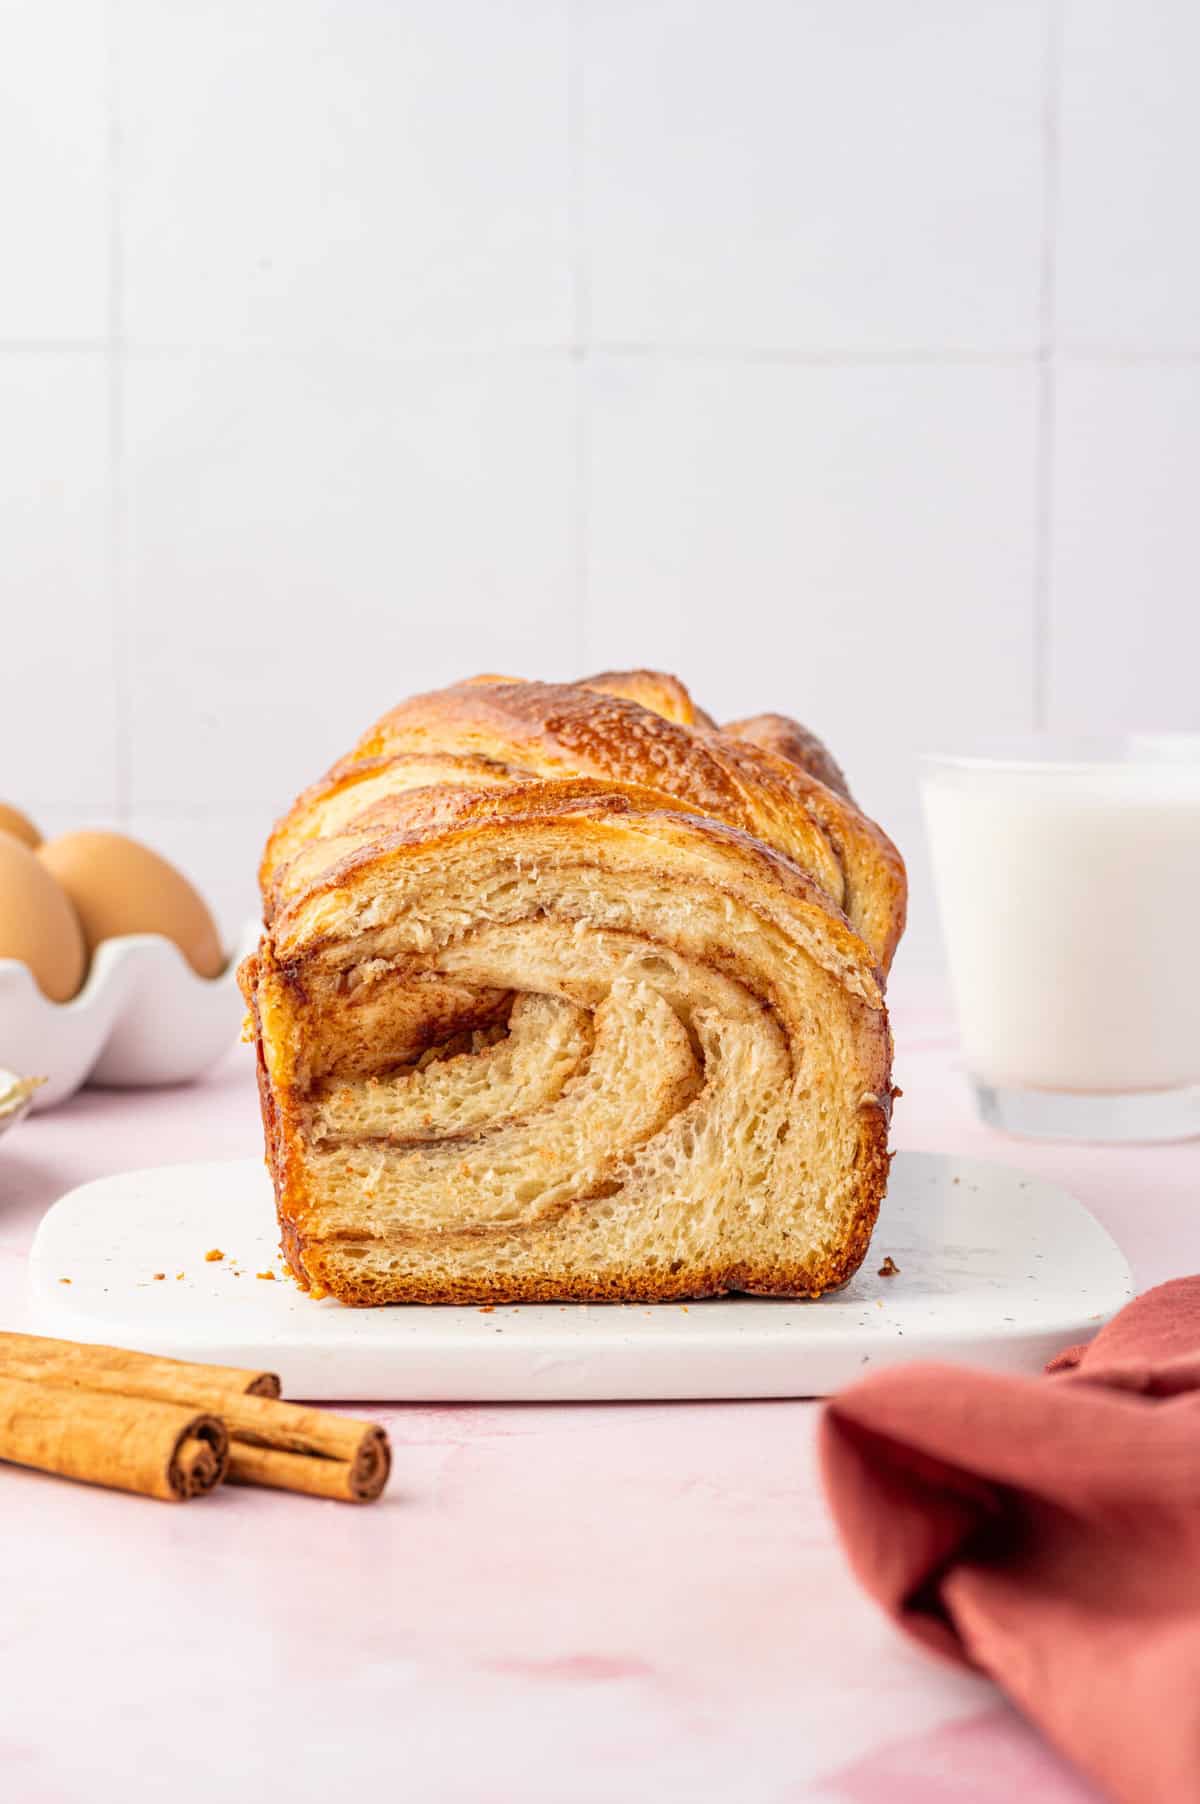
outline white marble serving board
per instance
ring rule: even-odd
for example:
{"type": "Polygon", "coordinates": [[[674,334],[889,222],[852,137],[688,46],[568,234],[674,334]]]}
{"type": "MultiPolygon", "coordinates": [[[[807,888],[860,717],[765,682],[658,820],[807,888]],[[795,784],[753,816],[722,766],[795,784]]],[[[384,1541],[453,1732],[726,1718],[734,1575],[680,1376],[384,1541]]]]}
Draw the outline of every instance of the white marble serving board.
{"type": "Polygon", "coordinates": [[[48,1334],[124,1345],[168,1355],[279,1371],[287,1396],[329,1400],[517,1401],[785,1397],[824,1395],[868,1371],[927,1357],[1031,1373],[1061,1347],[1087,1338],[1132,1295],[1129,1267],[1108,1234],[1076,1199],[1021,1170],[927,1153],[899,1153],[869,1256],[850,1286],[814,1302],[740,1298],[667,1305],[524,1305],[493,1309],[408,1306],[356,1310],[308,1297],[282,1272],[270,1185],[259,1161],[183,1164],[105,1178],[65,1195],[41,1223],[30,1259],[33,1327],[48,1334]],[[900,1268],[894,1277],[877,1275],[886,1255],[900,1268]],[[204,1253],[216,1247],[225,1257],[208,1263],[204,1253]]]}

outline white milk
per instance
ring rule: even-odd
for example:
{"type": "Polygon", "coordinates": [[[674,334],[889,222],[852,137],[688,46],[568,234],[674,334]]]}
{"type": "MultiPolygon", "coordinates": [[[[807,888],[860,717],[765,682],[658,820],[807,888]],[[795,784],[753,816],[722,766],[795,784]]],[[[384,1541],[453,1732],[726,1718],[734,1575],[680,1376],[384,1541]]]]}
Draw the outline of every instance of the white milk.
{"type": "Polygon", "coordinates": [[[994,1086],[1099,1093],[1171,1090],[1200,1081],[1200,963],[1193,944],[1200,883],[1200,763],[1176,752],[1177,762],[1043,763],[927,760],[923,796],[966,1062],[971,1074],[994,1086]]]}

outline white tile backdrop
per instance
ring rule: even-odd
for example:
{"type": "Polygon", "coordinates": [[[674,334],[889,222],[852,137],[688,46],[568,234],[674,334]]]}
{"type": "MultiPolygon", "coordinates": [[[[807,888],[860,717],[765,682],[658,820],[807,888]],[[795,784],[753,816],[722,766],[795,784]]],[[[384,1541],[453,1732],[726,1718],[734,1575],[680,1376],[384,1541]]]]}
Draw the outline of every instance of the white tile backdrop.
{"type": "Polygon", "coordinates": [[[267,820],[377,712],[403,694],[483,667],[565,676],[605,664],[652,661],[679,670],[718,714],[776,706],[826,732],[863,796],[909,852],[915,882],[909,972],[940,960],[915,794],[913,752],[987,725],[1200,725],[1200,217],[1199,9],[1187,0],[511,0],[7,0],[0,16],[0,792],[38,811],[50,831],[80,820],[122,820],[193,871],[230,926],[253,907],[253,867],[267,820]]]}

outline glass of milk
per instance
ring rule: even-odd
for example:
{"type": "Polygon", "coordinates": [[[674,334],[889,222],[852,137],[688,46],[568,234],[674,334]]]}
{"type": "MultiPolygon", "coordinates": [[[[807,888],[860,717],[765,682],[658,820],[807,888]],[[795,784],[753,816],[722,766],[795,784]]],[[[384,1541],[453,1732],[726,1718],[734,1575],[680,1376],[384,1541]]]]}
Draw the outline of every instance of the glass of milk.
{"type": "Polygon", "coordinates": [[[967,1069],[983,1119],[1011,1133],[1037,1137],[1109,1141],[1178,1139],[1200,1134],[1200,961],[1193,941],[1200,890],[1200,735],[1132,735],[1118,739],[1082,741],[1038,735],[969,755],[925,757],[922,762],[922,794],[967,1069]]]}

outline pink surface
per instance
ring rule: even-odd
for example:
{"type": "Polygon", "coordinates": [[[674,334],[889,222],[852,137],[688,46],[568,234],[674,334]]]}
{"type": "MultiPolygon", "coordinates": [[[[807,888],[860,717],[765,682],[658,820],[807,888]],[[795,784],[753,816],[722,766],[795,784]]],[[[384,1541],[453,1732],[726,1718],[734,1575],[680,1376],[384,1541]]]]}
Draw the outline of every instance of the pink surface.
{"type": "MultiPolygon", "coordinates": [[[[815,1483],[811,1404],[413,1407],[384,1411],[398,1454],[391,1491],[372,1511],[232,1490],[207,1503],[172,1509],[0,1467],[0,1775],[13,1804],[98,1804],[171,1795],[178,1804],[274,1795],[297,1804],[349,1795],[351,1784],[430,1804],[608,1804],[616,1798],[766,1804],[1074,1804],[1097,1795],[1065,1769],[983,1681],[937,1666],[908,1648],[854,1587],[837,1550],[815,1483]]],[[[1123,1243],[1140,1286],[1200,1267],[1200,1152],[1196,1146],[1108,1151],[1006,1141],[972,1121],[945,1009],[922,999],[897,1008],[899,1145],[969,1153],[1035,1169],[1076,1191],[1123,1243]]],[[[259,1133],[248,1054],[240,1050],[205,1084],[139,1096],[87,1093],[0,1140],[0,1325],[22,1324],[24,1258],[42,1211],[64,1189],[131,1166],[255,1152],[259,1133]]]]}

